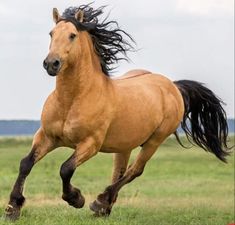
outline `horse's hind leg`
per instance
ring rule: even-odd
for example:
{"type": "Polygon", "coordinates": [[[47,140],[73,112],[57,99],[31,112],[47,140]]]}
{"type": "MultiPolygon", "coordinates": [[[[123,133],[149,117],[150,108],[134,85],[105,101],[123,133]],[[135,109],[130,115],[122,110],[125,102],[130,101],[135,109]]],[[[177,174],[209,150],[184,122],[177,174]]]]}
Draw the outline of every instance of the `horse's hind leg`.
{"type": "Polygon", "coordinates": [[[19,173],[16,181],[12,191],[10,195],[10,199],[7,207],[5,211],[5,215],[7,219],[14,220],[18,219],[20,215],[20,211],[25,201],[25,199],[23,195],[23,190],[26,177],[28,176],[34,164],[40,160],[42,158],[50,151],[54,149],[54,145],[51,140],[46,137],[42,131],[43,130],[39,130],[35,136],[34,139],[31,152],[24,158],[21,160],[20,164],[19,173]]]}
{"type": "Polygon", "coordinates": [[[126,171],[128,163],[130,157],[131,151],[128,151],[124,153],[115,153],[113,157],[113,170],[112,179],[112,183],[116,183],[119,179],[123,177],[123,176],[126,171]]]}
{"type": "MultiPolygon", "coordinates": [[[[112,184],[116,183],[117,181],[123,177],[126,171],[129,160],[131,153],[131,151],[128,151],[124,153],[115,153],[113,157],[113,167],[112,180],[112,184]]],[[[118,196],[116,195],[112,202],[111,207],[115,202],[118,196]]]]}
{"type": "Polygon", "coordinates": [[[126,171],[123,177],[121,177],[118,181],[111,185],[106,188],[104,192],[100,194],[94,202],[90,204],[90,209],[96,213],[98,215],[109,215],[111,212],[112,207],[117,197],[119,190],[126,184],[130,182],[137,177],[141,175],[147,162],[152,156],[155,152],[160,144],[163,142],[166,137],[167,136],[157,138],[157,140],[155,135],[153,135],[143,146],[140,152],[135,160],[132,165],[130,165],[128,169],[126,171]]]}

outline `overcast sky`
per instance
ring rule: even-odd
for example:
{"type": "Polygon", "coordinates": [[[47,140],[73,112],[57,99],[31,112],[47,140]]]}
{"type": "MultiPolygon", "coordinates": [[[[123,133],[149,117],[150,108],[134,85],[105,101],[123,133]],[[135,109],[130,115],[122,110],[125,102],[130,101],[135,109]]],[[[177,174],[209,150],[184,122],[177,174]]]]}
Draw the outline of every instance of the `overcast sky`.
{"type": "MultiPolygon", "coordinates": [[[[164,74],[173,80],[190,79],[203,82],[227,103],[226,110],[229,117],[234,117],[234,19],[234,5],[233,0],[152,0],[141,1],[113,0],[97,0],[94,6],[109,5],[107,12],[111,10],[110,18],[117,20],[122,28],[131,34],[137,42],[139,51],[129,55],[132,61],[130,64],[122,63],[114,75],[118,75],[134,68],[142,68],[164,74]]],[[[85,0],[68,1],[42,0],[38,1],[26,0],[22,1],[10,0],[1,0],[0,5],[0,119],[39,119],[44,101],[55,85],[55,79],[47,75],[42,66],[42,62],[48,53],[49,37],[48,33],[54,25],[52,21],[52,8],[57,7],[61,13],[65,8],[90,2],[85,0]]]]}

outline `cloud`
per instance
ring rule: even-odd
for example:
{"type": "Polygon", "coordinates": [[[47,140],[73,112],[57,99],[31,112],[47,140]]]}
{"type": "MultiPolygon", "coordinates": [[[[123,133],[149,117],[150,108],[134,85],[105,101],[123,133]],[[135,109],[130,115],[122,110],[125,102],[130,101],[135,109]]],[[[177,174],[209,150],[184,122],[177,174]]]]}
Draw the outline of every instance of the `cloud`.
{"type": "Polygon", "coordinates": [[[9,16],[12,12],[9,10],[7,6],[6,6],[2,3],[0,3],[0,13],[1,17],[5,16],[9,16]]]}
{"type": "Polygon", "coordinates": [[[234,1],[232,0],[178,0],[177,9],[182,11],[188,13],[203,15],[212,15],[215,13],[228,13],[232,15],[234,11],[234,1]]]}

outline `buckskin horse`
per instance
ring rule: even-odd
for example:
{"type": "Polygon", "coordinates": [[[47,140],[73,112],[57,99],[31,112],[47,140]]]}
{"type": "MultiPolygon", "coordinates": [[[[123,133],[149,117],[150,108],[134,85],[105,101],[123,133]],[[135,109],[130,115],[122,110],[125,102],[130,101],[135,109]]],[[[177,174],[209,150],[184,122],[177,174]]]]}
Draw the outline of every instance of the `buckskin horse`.
{"type": "Polygon", "coordinates": [[[229,153],[227,144],[228,130],[226,114],[222,106],[222,101],[210,90],[198,81],[182,80],[173,82],[161,74],[154,74],[145,70],[134,70],[117,79],[111,79],[109,75],[113,67],[112,65],[125,57],[128,50],[132,48],[130,35],[120,29],[116,21],[100,20],[104,7],[94,9],[90,4],[66,9],[61,16],[57,9],[53,9],[53,18],[56,25],[50,33],[51,39],[48,55],[42,64],[50,76],[56,76],[56,88],[49,96],[44,105],[41,118],[41,126],[34,136],[31,152],[21,161],[18,176],[10,196],[9,202],[5,212],[6,218],[13,220],[19,218],[22,206],[25,201],[23,194],[24,183],[33,166],[47,154],[56,148],[63,146],[74,149],[73,155],[61,165],[60,174],[63,184],[63,191],[62,198],[75,208],[80,208],[84,206],[85,200],[79,189],[74,187],[70,181],[76,168],[99,152],[114,153],[114,166],[111,185],[107,186],[103,193],[99,194],[94,202],[90,204],[90,208],[96,215],[109,215],[120,191],[123,186],[142,174],[146,164],[156,151],[161,143],[171,134],[175,134],[179,142],[176,130],[180,123],[188,138],[207,151],[211,152],[222,161],[226,162],[226,157],[229,153]],[[127,167],[132,150],[139,146],[142,147],[133,163],[127,167]],[[121,58],[119,53],[124,54],[121,58]]]}

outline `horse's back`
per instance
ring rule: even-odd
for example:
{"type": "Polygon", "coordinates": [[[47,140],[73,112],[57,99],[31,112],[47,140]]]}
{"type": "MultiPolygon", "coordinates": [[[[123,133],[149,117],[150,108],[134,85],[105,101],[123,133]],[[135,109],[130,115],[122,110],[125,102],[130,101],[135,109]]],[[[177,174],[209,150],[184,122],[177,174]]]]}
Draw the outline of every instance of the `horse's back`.
{"type": "Polygon", "coordinates": [[[138,91],[132,88],[134,87],[135,88],[144,89],[142,95],[147,94],[148,91],[151,91],[155,93],[159,91],[159,89],[163,90],[167,90],[168,93],[171,93],[175,95],[181,96],[181,95],[178,89],[175,85],[170,79],[165,76],[161,74],[153,73],[149,71],[145,70],[141,70],[137,69],[139,70],[132,70],[126,73],[122,76],[115,78],[112,79],[114,84],[117,88],[119,93],[122,94],[122,90],[123,88],[127,88],[124,93],[129,92],[130,92],[134,94],[138,91]]]}
{"type": "Polygon", "coordinates": [[[122,80],[132,78],[137,77],[148,74],[151,74],[151,72],[143,69],[134,69],[136,70],[131,70],[126,73],[125,74],[121,76],[111,78],[114,80],[122,80]]]}
{"type": "Polygon", "coordinates": [[[113,82],[119,86],[126,85],[131,85],[134,83],[152,83],[155,85],[163,87],[167,85],[167,86],[170,85],[172,86],[172,81],[167,78],[166,76],[159,74],[150,72],[150,71],[142,69],[133,69],[135,70],[131,70],[124,74],[120,76],[114,77],[112,77],[113,82]]]}

